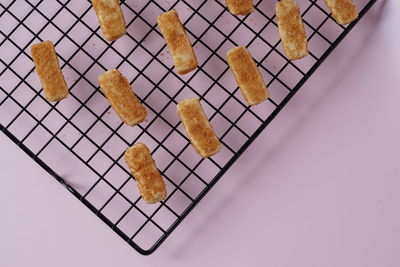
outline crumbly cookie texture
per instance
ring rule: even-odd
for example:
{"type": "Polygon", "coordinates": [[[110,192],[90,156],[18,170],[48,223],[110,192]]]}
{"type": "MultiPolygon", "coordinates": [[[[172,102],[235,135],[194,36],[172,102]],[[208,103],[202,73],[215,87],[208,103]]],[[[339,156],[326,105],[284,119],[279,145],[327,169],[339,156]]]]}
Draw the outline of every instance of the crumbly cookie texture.
{"type": "Polygon", "coordinates": [[[187,134],[187,135],[190,140],[192,145],[196,151],[201,157],[206,158],[211,156],[217,153],[221,150],[221,144],[216,134],[204,112],[200,102],[198,98],[191,98],[180,101],[177,106],[177,110],[187,134]]]}
{"type": "Polygon", "coordinates": [[[105,37],[109,41],[113,41],[118,39],[123,36],[126,32],[126,27],[124,17],[120,5],[119,0],[91,0],[98,19],[100,26],[105,37]]]}
{"type": "Polygon", "coordinates": [[[351,0],[324,0],[325,3],[332,13],[332,17],[335,19],[338,24],[342,24],[343,25],[348,24],[352,22],[358,18],[358,13],[357,8],[353,1],[351,0]]]}
{"type": "Polygon", "coordinates": [[[193,70],[197,67],[198,63],[191,44],[186,31],[180,21],[178,14],[175,10],[171,10],[158,16],[157,21],[158,25],[165,40],[172,56],[174,63],[176,71],[180,74],[185,74],[193,70]]]}
{"type": "Polygon", "coordinates": [[[134,93],[127,79],[116,69],[112,69],[99,76],[98,80],[100,85],[100,89],[109,101],[112,107],[123,122],[130,126],[134,126],[142,122],[146,119],[147,115],[147,111],[134,93]]]}
{"type": "Polygon", "coordinates": [[[237,82],[242,93],[244,98],[249,105],[255,105],[260,103],[268,99],[269,95],[267,88],[259,70],[258,69],[250,53],[245,47],[240,46],[231,49],[227,53],[226,57],[230,68],[237,82]]]}
{"type": "Polygon", "coordinates": [[[300,8],[295,0],[283,0],[276,3],[276,15],[278,24],[278,28],[281,39],[285,53],[288,59],[293,60],[302,58],[308,55],[307,38],[305,31],[303,22],[301,16],[300,8]]]}
{"type": "Polygon", "coordinates": [[[253,2],[253,0],[226,0],[226,4],[228,9],[231,14],[238,15],[247,15],[251,13],[254,9],[253,2]]]}
{"type": "Polygon", "coordinates": [[[59,63],[53,43],[50,41],[45,41],[32,45],[31,50],[32,57],[34,62],[36,71],[38,75],[44,91],[45,97],[48,101],[60,101],[68,96],[69,92],[67,85],[60,67],[59,63]]]}
{"type": "Polygon", "coordinates": [[[156,166],[155,162],[152,157],[150,151],[145,144],[141,143],[137,143],[127,149],[124,155],[125,156],[125,160],[135,179],[141,195],[145,203],[152,204],[166,199],[167,195],[166,186],[164,181],[156,166]]]}

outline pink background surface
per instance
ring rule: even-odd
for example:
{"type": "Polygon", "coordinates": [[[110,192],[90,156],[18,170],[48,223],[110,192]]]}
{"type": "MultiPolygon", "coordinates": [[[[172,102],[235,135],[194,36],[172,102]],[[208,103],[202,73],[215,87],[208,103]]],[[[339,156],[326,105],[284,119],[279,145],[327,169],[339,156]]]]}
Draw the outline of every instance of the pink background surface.
{"type": "Polygon", "coordinates": [[[113,264],[117,266],[133,265],[138,266],[204,266],[208,265],[255,266],[400,266],[400,222],[399,209],[400,167],[398,163],[400,124],[396,115],[400,112],[398,103],[400,78],[398,74],[400,55],[398,29],[400,18],[396,18],[400,5],[399,1],[381,1],[366,16],[303,87],[297,95],[202,201],[198,206],[157,251],[150,257],[141,256],[124,242],[102,222],[4,136],[0,135],[1,152],[0,159],[3,174],[0,183],[0,208],[2,212],[0,223],[0,266],[109,266],[113,264]]]}

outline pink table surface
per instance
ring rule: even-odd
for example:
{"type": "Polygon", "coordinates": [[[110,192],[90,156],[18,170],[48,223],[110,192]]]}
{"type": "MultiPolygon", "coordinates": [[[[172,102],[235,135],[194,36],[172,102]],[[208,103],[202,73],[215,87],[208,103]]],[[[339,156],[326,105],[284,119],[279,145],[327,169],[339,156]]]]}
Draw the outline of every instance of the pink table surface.
{"type": "Polygon", "coordinates": [[[329,266],[400,267],[400,215],[399,211],[400,165],[398,161],[400,153],[400,125],[399,121],[400,75],[399,1],[379,1],[379,2],[333,53],[282,112],[261,135],[162,246],[150,257],[141,256],[124,242],[102,222],[1,133],[0,138],[1,151],[0,208],[2,212],[0,222],[0,266],[180,266],[329,266]]]}

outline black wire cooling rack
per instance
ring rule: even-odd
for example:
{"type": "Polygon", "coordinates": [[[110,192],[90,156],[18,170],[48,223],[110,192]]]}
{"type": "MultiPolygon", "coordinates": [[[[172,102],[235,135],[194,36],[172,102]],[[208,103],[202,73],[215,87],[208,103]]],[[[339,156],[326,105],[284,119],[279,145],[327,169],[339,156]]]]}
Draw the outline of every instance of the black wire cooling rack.
{"type": "MultiPolygon", "coordinates": [[[[309,42],[310,55],[304,59],[291,62],[286,59],[280,45],[274,13],[274,0],[255,0],[255,11],[246,17],[230,15],[222,1],[192,0],[134,0],[126,0],[121,3],[128,29],[127,35],[111,44],[104,40],[89,1],[55,0],[2,0],[0,4],[0,87],[0,129],[34,160],[63,185],[121,237],[140,253],[147,254],[154,252],[288,102],[316,69],[355,25],[358,21],[344,27],[335,23],[320,0],[299,0],[309,42]],[[128,78],[149,112],[148,121],[137,127],[129,127],[120,122],[99,90],[96,77],[109,68],[117,68],[128,78]],[[135,183],[123,161],[123,150],[137,141],[145,142],[150,148],[160,170],[167,183],[168,197],[162,204],[146,205],[141,201],[135,183]],[[185,97],[200,96],[206,112],[223,144],[222,152],[209,159],[202,159],[197,156],[186,137],[176,114],[176,103],[185,97]],[[250,50],[268,84],[271,98],[266,102],[251,108],[246,106],[225,61],[225,53],[235,45],[244,45],[250,50]],[[194,45],[200,68],[182,77],[174,72],[171,59],[156,24],[156,15],[175,7],[194,45]],[[53,40],[71,93],[67,99],[55,104],[45,101],[31,59],[29,49],[32,44],[44,40],[53,40]]],[[[359,0],[360,20],[376,1],[359,0]]]]}

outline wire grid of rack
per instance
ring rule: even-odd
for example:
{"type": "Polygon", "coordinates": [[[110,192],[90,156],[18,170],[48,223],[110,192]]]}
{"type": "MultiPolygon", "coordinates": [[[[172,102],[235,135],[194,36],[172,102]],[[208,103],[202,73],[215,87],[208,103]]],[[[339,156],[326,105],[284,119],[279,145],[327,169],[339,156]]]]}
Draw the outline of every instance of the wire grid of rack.
{"type": "MultiPolygon", "coordinates": [[[[0,3],[0,75],[0,129],[24,151],[63,185],[129,244],[142,254],[150,254],[155,251],[260,133],[275,117],[322,62],[358,21],[344,27],[336,24],[327,11],[322,0],[299,0],[309,42],[310,55],[304,59],[292,62],[286,59],[280,44],[274,13],[274,0],[255,0],[255,11],[246,17],[233,16],[226,10],[224,2],[203,0],[121,1],[128,29],[127,35],[111,44],[104,40],[89,1],[58,0],[54,1],[40,0],[33,1],[5,0],[0,3]],[[120,122],[99,90],[96,77],[109,68],[117,68],[127,77],[149,112],[148,121],[133,129],[120,122]],[[142,204],[134,181],[123,161],[123,150],[137,141],[145,142],[149,147],[167,184],[168,198],[155,206],[142,204]],[[209,159],[200,159],[190,145],[176,114],[176,103],[185,97],[200,96],[206,112],[223,144],[222,152],[209,159]],[[250,50],[268,84],[271,98],[266,102],[251,108],[246,106],[225,61],[225,52],[236,45],[244,45],[250,50]],[[29,46],[41,40],[52,40],[55,44],[62,68],[70,89],[70,98],[55,104],[45,101],[30,57],[29,46]],[[170,56],[156,24],[156,15],[175,7],[189,34],[199,61],[199,68],[184,76],[175,74],[170,56]]],[[[376,1],[358,0],[360,19],[376,1]]]]}

